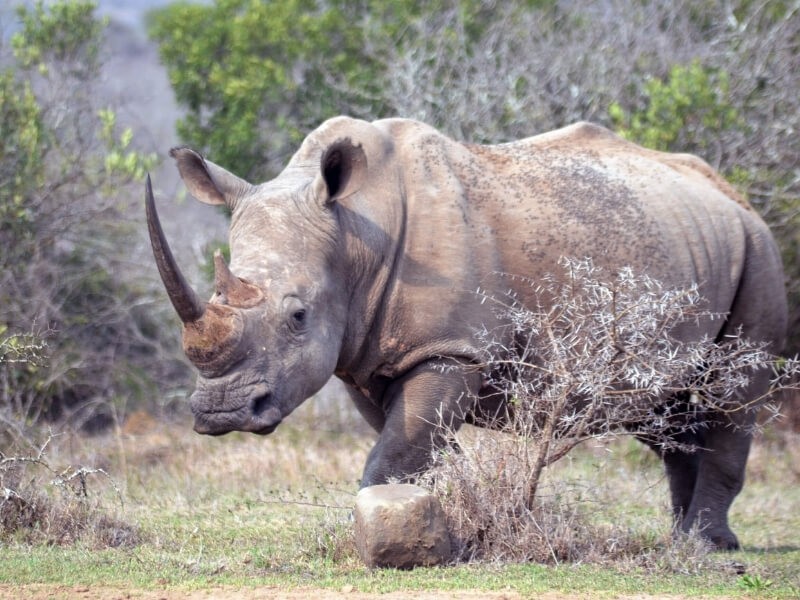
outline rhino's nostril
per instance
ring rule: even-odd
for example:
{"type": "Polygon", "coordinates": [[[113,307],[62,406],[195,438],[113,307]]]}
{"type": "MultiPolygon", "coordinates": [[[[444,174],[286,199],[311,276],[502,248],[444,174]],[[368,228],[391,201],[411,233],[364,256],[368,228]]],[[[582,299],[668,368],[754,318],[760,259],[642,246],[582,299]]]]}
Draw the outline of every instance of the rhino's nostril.
{"type": "Polygon", "coordinates": [[[252,403],[252,412],[254,416],[260,416],[264,411],[268,409],[270,405],[271,395],[270,393],[266,393],[255,398],[252,403]]]}

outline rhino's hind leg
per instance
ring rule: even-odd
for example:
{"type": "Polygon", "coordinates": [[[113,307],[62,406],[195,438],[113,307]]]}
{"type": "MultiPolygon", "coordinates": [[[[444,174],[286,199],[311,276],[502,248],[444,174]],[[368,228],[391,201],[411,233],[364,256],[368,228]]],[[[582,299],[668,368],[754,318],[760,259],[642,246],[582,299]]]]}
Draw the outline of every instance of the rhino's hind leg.
{"type": "Polygon", "coordinates": [[[676,527],[681,527],[684,518],[689,512],[690,507],[694,494],[698,476],[699,462],[698,448],[702,446],[702,438],[695,432],[686,430],[673,437],[674,441],[686,447],[687,451],[675,449],[660,453],[664,464],[670,490],[671,503],[676,527]],[[692,448],[696,449],[694,451],[688,450],[692,448]]]}
{"type": "Polygon", "coordinates": [[[376,443],[368,457],[361,483],[362,487],[384,483],[391,478],[404,478],[424,471],[430,463],[434,446],[441,438],[441,422],[456,429],[464,422],[464,417],[480,386],[480,375],[476,370],[462,367],[457,361],[436,360],[422,363],[394,382],[388,387],[382,404],[389,408],[384,426],[376,443]]]}
{"type": "MultiPolygon", "coordinates": [[[[698,452],[697,480],[691,502],[683,520],[682,529],[687,532],[694,526],[719,549],[736,549],[740,544],[728,524],[728,510],[744,484],[746,466],[758,404],[768,391],[770,383],[770,369],[765,367],[750,375],[749,385],[738,393],[738,405],[731,403],[727,411],[723,406],[708,423],[703,435],[703,449],[698,452]]],[[[769,352],[778,353],[783,347],[787,325],[786,297],[781,274],[780,258],[764,224],[748,229],[746,260],[736,295],[725,323],[718,335],[718,341],[737,337],[754,342],[767,342],[769,352]]]]}
{"type": "Polygon", "coordinates": [[[728,510],[744,484],[746,465],[757,415],[757,405],[747,406],[747,404],[761,398],[769,388],[770,372],[766,367],[751,375],[749,385],[740,393],[741,403],[737,410],[721,411],[703,432],[702,449],[697,452],[698,462],[697,479],[692,500],[683,520],[682,529],[688,533],[694,526],[719,549],[732,550],[739,548],[739,541],[728,525],[728,510]]]}
{"type": "Polygon", "coordinates": [[[749,430],[755,413],[750,412],[749,424],[738,417],[735,425],[726,416],[715,422],[697,425],[695,429],[682,431],[671,436],[672,440],[688,448],[696,448],[695,452],[676,449],[664,450],[660,445],[646,442],[663,460],[670,490],[672,508],[676,531],[690,532],[696,526],[701,535],[713,543],[716,548],[728,550],[739,548],[738,540],[728,525],[728,509],[744,484],[745,469],[751,436],[749,430]]]}
{"type": "Polygon", "coordinates": [[[737,416],[734,422],[717,422],[710,425],[704,437],[704,448],[698,452],[697,480],[691,502],[684,516],[681,528],[687,533],[694,527],[718,549],[725,550],[734,550],[739,548],[739,541],[728,525],[728,512],[732,503],[742,488],[745,480],[745,471],[752,435],[750,430],[755,419],[755,411],[746,411],[737,416]]]}
{"type": "MultiPolygon", "coordinates": [[[[729,414],[720,413],[707,422],[688,424],[670,435],[671,440],[686,449],[673,448],[666,450],[659,444],[645,441],[663,460],[670,490],[673,514],[676,531],[690,532],[694,527],[717,548],[725,550],[739,549],[738,541],[728,524],[728,511],[734,499],[743,487],[746,463],[750,445],[751,431],[755,416],[755,410],[739,410],[729,414]]],[[[764,382],[760,376],[755,376],[743,397],[747,397],[763,388],[764,382]]]]}
{"type": "MultiPolygon", "coordinates": [[[[686,451],[676,448],[665,451],[662,444],[640,437],[639,439],[655,452],[663,461],[670,491],[671,503],[675,527],[680,530],[684,517],[688,513],[693,496],[698,475],[699,459],[697,451],[686,451]]],[[[673,441],[689,450],[692,448],[696,449],[702,446],[702,439],[696,431],[685,430],[670,436],[673,441]]]]}
{"type": "Polygon", "coordinates": [[[696,453],[689,453],[681,451],[672,451],[663,456],[664,463],[669,485],[674,521],[676,526],[682,525],[684,517],[689,511],[697,480],[699,459],[696,453]]]}

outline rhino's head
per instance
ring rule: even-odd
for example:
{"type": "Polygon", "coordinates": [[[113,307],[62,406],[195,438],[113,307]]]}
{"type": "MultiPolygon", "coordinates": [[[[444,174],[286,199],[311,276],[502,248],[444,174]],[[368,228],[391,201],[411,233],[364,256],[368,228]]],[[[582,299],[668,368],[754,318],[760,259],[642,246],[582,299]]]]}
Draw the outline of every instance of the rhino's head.
{"type": "Polygon", "coordinates": [[[286,415],[321,388],[334,371],[344,336],[349,295],[343,269],[336,257],[339,243],[336,202],[352,193],[367,162],[362,150],[345,139],[327,148],[316,168],[288,170],[276,180],[255,187],[184,147],[172,151],[182,177],[192,195],[205,203],[226,205],[232,210],[230,269],[219,252],[215,256],[215,293],[209,302],[201,301],[182,275],[170,251],[156,212],[149,177],[146,190],[146,210],[151,242],[158,269],[172,303],[182,321],[184,350],[199,372],[196,390],[190,401],[197,432],[216,435],[236,430],[265,434],[272,432],[286,415]]]}

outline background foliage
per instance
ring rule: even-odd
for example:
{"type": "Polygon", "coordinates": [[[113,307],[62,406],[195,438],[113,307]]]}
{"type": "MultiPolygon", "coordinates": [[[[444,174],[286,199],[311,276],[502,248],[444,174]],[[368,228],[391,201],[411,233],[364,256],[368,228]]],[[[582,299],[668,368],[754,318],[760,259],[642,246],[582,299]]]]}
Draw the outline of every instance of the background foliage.
{"type": "MultiPolygon", "coordinates": [[[[404,0],[297,0],[285,1],[217,0],[200,4],[177,2],[151,12],[147,23],[184,114],[177,124],[179,137],[237,173],[255,180],[276,175],[305,134],[327,117],[342,113],[369,119],[401,115],[425,120],[458,139],[489,143],[504,142],[585,119],[609,126],[624,136],[654,148],[698,153],[731,179],[765,217],[779,241],[785,260],[791,315],[789,354],[800,349],[800,84],[800,5],[792,0],[604,1],[551,0],[499,3],[489,0],[443,0],[427,4],[404,0]]],[[[188,384],[191,373],[177,357],[175,327],[164,327],[168,308],[159,289],[130,252],[141,216],[127,209],[138,200],[140,175],[154,164],[153,145],[145,148],[129,128],[117,124],[117,103],[101,92],[107,28],[89,0],[28,3],[14,18],[15,34],[0,46],[0,330],[4,348],[34,346],[35,361],[0,355],[0,415],[8,429],[23,429],[41,417],[72,416],[79,422],[112,415],[160,390],[188,384]]]]}
{"type": "MultiPolygon", "coordinates": [[[[188,111],[177,127],[183,139],[244,176],[258,179],[275,175],[304,135],[325,118],[344,113],[368,119],[400,115],[424,120],[456,138],[478,142],[504,142],[585,119],[609,126],[628,138],[656,149],[697,153],[735,182],[767,219],[780,242],[786,264],[792,308],[792,332],[800,330],[800,246],[798,212],[800,205],[800,6],[790,1],[676,1],[607,0],[593,3],[547,0],[500,4],[490,0],[446,0],[425,5],[403,0],[257,2],[219,0],[205,5],[179,3],[152,13],[149,26],[180,102],[188,111]]],[[[793,332],[789,352],[800,350],[800,335],[793,332]]]]}
{"type": "Polygon", "coordinates": [[[154,167],[156,155],[132,149],[133,131],[117,126],[114,106],[99,93],[103,36],[106,23],[95,16],[93,2],[78,0],[36,4],[17,9],[18,28],[3,51],[7,64],[0,73],[0,335],[0,440],[23,439],[31,426],[43,418],[51,420],[68,418],[78,427],[97,427],[116,416],[115,409],[148,391],[155,380],[181,369],[178,362],[166,360],[155,313],[138,308],[148,301],[148,290],[138,279],[129,252],[134,243],[134,230],[126,209],[130,199],[128,183],[140,182],[146,169],[154,167]]]}

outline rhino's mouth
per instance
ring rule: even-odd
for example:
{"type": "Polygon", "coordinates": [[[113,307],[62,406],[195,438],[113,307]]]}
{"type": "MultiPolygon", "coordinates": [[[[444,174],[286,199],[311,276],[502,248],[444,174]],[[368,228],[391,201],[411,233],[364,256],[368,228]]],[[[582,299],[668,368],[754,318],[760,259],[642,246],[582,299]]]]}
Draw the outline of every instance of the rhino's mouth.
{"type": "Polygon", "coordinates": [[[235,431],[241,431],[264,435],[272,433],[282,421],[282,415],[279,409],[273,404],[271,394],[265,393],[253,397],[243,405],[233,409],[204,408],[197,402],[192,401],[192,410],[195,419],[194,431],[201,434],[216,436],[235,431]]]}

